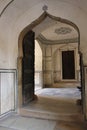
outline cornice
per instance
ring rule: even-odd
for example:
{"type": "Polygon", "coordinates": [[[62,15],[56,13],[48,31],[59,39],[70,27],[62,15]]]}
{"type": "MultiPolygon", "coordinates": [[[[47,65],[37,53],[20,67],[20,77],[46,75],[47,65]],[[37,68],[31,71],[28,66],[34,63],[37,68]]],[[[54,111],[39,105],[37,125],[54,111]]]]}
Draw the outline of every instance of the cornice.
{"type": "Polygon", "coordinates": [[[37,40],[38,40],[43,44],[53,45],[58,44],[65,44],[68,43],[66,44],[71,43],[78,43],[78,37],[74,38],[65,39],[59,40],[50,40],[46,39],[43,35],[40,34],[37,38],[37,40]]]}

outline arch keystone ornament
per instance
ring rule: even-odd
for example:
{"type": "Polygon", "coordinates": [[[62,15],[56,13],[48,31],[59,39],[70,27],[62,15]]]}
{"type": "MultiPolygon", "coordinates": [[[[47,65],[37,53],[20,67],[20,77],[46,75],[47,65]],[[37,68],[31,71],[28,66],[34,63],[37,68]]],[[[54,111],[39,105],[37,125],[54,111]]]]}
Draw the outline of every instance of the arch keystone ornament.
{"type": "Polygon", "coordinates": [[[47,11],[48,10],[48,6],[46,5],[45,4],[42,8],[43,11],[47,11]]]}

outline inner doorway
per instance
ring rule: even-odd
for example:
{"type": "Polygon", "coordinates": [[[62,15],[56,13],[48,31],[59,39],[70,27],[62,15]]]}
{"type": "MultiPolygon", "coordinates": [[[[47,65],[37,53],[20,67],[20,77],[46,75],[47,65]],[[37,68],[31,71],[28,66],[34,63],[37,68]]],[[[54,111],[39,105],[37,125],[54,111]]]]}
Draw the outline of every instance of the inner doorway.
{"type": "Polygon", "coordinates": [[[72,79],[70,80],[75,79],[75,64],[74,51],[72,50],[70,51],[62,51],[62,79],[66,80],[67,79],[72,79]]]}

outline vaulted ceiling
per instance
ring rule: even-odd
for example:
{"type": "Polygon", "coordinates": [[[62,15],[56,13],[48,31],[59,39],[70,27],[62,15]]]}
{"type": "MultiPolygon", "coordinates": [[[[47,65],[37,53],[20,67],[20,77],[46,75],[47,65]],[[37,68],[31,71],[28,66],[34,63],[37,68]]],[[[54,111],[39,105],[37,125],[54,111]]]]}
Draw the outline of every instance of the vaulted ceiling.
{"type": "Polygon", "coordinates": [[[36,39],[37,39],[43,43],[48,44],[48,43],[51,44],[56,44],[60,43],[59,44],[68,42],[75,43],[73,42],[78,42],[78,33],[76,29],[74,27],[70,25],[65,23],[65,21],[62,21],[62,22],[49,17],[48,15],[45,19],[46,20],[44,20],[35,27],[33,28],[33,32],[34,31],[36,35],[36,39]]]}

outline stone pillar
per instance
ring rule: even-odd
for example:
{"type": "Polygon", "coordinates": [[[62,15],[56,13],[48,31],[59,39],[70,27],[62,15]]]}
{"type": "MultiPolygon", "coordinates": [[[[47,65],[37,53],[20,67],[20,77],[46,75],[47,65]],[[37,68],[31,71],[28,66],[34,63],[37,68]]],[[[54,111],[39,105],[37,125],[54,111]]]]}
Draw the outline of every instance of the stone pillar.
{"type": "Polygon", "coordinates": [[[19,62],[17,62],[18,64],[18,107],[21,107],[22,105],[22,57],[19,57],[17,61],[19,62]]]}
{"type": "Polygon", "coordinates": [[[43,59],[43,81],[44,87],[48,87],[52,86],[53,80],[53,74],[52,61],[52,47],[50,46],[46,46],[44,50],[46,52],[42,53],[44,54],[43,59]]]}

